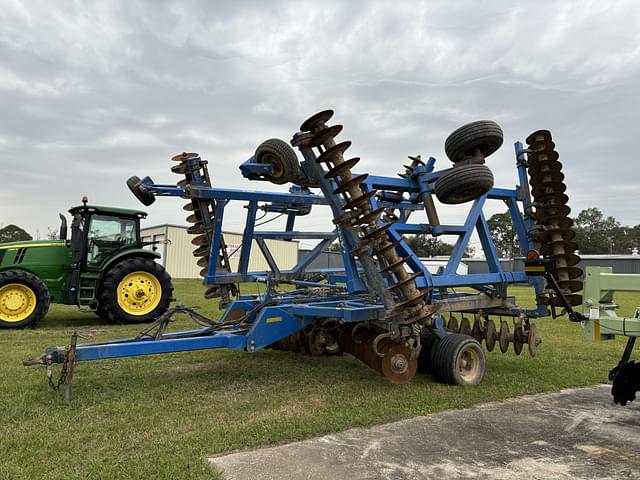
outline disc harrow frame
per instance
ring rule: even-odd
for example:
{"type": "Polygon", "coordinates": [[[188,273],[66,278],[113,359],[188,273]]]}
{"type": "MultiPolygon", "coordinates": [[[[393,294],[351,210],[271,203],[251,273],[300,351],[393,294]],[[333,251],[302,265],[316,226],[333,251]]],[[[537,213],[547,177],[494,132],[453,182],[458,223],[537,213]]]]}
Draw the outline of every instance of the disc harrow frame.
{"type": "MultiPolygon", "coordinates": [[[[482,341],[491,351],[497,344],[504,353],[512,343],[517,355],[527,343],[533,356],[541,340],[529,319],[547,315],[555,299],[540,275],[524,271],[504,271],[483,211],[487,201],[502,201],[508,207],[523,255],[532,250],[546,250],[554,257],[558,282],[568,296],[576,290],[575,256],[571,251],[571,226],[565,219],[568,214],[557,152],[548,132],[542,130],[531,135],[527,150],[519,141],[515,145],[518,185],[514,188],[483,188],[474,196],[463,224],[442,224],[434,200],[438,180],[445,174],[450,181],[455,172],[486,171],[484,155],[477,147],[470,158],[457,158],[452,167],[436,170],[436,159],[413,156],[396,178],[351,171],[365,163],[358,158],[344,159],[351,142],[336,139],[344,127],[329,124],[334,112],[325,110],[307,119],[290,141],[304,160],[292,169],[290,152],[284,152],[289,160],[278,163],[278,185],[289,173],[292,185],[287,193],[218,188],[212,185],[206,162],[196,152],[177,155],[171,171],[182,177],[174,184],[160,184],[145,176],[136,186],[145,197],[179,197],[189,200],[185,207],[195,249],[193,253],[201,269],[206,298],[220,298],[225,311],[220,320],[199,329],[116,340],[98,344],[79,344],[73,348],[76,361],[225,347],[253,352],[268,346],[317,354],[350,353],[394,383],[406,383],[415,375],[421,355],[437,359],[437,365],[455,365],[448,352],[464,358],[476,358],[482,341]],[[432,274],[408,244],[404,235],[454,236],[458,237],[445,268],[432,274]],[[240,202],[247,210],[237,270],[232,270],[223,233],[224,213],[233,202],[240,202]],[[270,239],[315,239],[319,243],[290,269],[280,268],[265,241],[270,239]],[[319,205],[330,208],[334,229],[312,232],[294,230],[297,217],[306,215],[319,205]],[[478,238],[488,266],[488,273],[458,274],[458,269],[474,232],[478,238]],[[314,270],[308,267],[336,238],[340,243],[343,268],[314,270]],[[528,284],[535,290],[536,308],[520,308],[506,290],[512,284],[528,284]],[[286,215],[285,230],[256,229],[257,211],[286,215]],[[269,266],[268,271],[249,271],[254,241],[269,266]],[[243,282],[262,282],[267,286],[264,295],[241,295],[238,285],[243,282]],[[428,223],[410,221],[417,210],[424,210],[428,223]],[[278,284],[294,284],[294,291],[278,291],[278,284]],[[513,334],[504,318],[511,317],[515,329],[513,334]],[[449,342],[440,341],[454,332],[458,336],[449,342]],[[530,183],[537,203],[531,202],[530,183]],[[430,347],[422,349],[428,335],[430,347]]],[[[239,167],[245,179],[268,182],[275,166],[253,156],[239,167]]],[[[53,348],[41,357],[41,363],[58,363],[68,349],[53,348]]],[[[466,378],[453,371],[435,373],[439,379],[466,378]]],[[[494,122],[480,122],[480,126],[490,123],[493,140],[501,131],[494,122]]],[[[269,151],[276,155],[283,149],[281,140],[277,146],[269,151]]],[[[476,363],[484,367],[484,356],[476,363]]]]}

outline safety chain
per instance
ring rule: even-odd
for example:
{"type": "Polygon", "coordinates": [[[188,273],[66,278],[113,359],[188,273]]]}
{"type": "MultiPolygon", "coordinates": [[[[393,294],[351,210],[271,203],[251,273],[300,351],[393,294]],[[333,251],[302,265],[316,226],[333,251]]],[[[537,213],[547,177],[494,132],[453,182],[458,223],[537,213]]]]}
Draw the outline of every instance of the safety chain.
{"type": "Polygon", "coordinates": [[[65,357],[64,361],[62,365],[60,376],[56,383],[54,383],[53,378],[53,373],[52,362],[51,358],[47,358],[47,373],[48,385],[55,391],[59,390],[61,386],[65,383],[67,375],[69,359],[69,347],[65,347],[65,357]]]}

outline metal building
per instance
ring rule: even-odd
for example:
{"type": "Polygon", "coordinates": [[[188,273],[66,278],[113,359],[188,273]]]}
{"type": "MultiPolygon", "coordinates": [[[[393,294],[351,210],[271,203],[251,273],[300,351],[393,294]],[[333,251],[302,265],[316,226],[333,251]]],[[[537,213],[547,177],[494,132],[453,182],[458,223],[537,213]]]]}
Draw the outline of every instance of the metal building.
{"type": "MultiPolygon", "coordinates": [[[[197,259],[191,254],[195,247],[190,243],[194,236],[187,233],[187,226],[165,224],[141,229],[142,241],[169,241],[146,248],[156,248],[161,257],[159,261],[173,278],[201,278],[199,273],[201,269],[196,263],[197,259]]],[[[290,269],[296,264],[298,256],[298,241],[266,240],[267,245],[274,258],[281,268],[290,269]]],[[[241,252],[242,234],[229,232],[223,232],[232,269],[237,269],[241,252]]],[[[268,271],[268,264],[254,240],[252,247],[249,265],[249,271],[268,271]]]]}

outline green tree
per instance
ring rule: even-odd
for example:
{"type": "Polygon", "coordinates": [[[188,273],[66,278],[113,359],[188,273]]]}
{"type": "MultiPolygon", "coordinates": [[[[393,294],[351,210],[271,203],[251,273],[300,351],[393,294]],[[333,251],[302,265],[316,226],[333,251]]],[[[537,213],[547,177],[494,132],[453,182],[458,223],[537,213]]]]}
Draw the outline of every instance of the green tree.
{"type": "Polygon", "coordinates": [[[583,254],[616,254],[631,253],[626,251],[627,245],[627,234],[628,228],[623,226],[612,216],[605,217],[602,211],[597,208],[588,208],[581,211],[575,218],[576,244],[577,242],[579,252],[583,254]]]}
{"type": "MultiPolygon", "coordinates": [[[[411,235],[406,238],[406,242],[419,257],[425,257],[446,256],[451,255],[454,245],[442,241],[434,237],[423,235],[411,235]]],[[[473,253],[473,249],[467,248],[464,255],[466,257],[470,257],[473,253]]]]}
{"type": "Polygon", "coordinates": [[[492,236],[498,255],[503,258],[513,258],[520,250],[519,244],[515,228],[510,214],[508,210],[507,212],[492,215],[487,222],[491,232],[492,236]]]}
{"type": "Polygon", "coordinates": [[[12,242],[21,241],[32,240],[32,236],[23,229],[15,225],[11,224],[5,227],[0,229],[0,243],[12,242]]]}

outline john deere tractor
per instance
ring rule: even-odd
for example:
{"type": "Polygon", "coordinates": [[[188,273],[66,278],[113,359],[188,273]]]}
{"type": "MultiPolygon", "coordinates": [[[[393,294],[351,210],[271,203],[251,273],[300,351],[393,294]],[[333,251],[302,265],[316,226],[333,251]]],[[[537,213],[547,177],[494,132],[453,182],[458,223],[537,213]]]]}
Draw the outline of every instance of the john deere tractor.
{"type": "Polygon", "coordinates": [[[0,244],[0,328],[22,328],[33,325],[45,316],[51,303],[73,305],[92,310],[101,317],[119,323],[137,323],[151,321],[166,311],[171,300],[173,289],[170,277],[161,265],[154,261],[160,254],[143,247],[152,243],[142,243],[140,235],[140,219],[147,217],[145,212],[116,208],[89,205],[83,197],[83,205],[71,208],[71,239],[67,240],[67,220],[61,213],[60,240],[29,241],[0,244]]]}

